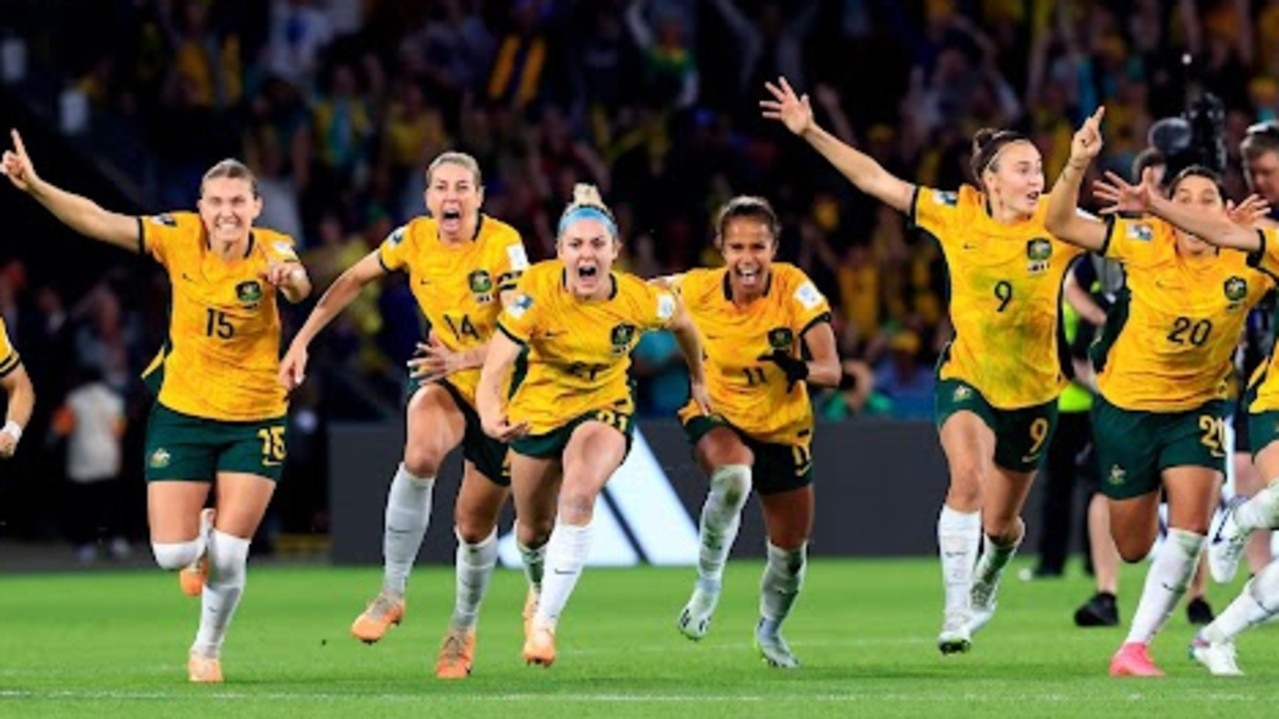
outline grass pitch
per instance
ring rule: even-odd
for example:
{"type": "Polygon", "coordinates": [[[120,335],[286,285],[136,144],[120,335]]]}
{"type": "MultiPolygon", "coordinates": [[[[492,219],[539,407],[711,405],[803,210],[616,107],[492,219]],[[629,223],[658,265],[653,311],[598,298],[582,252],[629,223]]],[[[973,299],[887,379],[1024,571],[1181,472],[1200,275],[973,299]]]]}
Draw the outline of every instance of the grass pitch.
{"type": "MultiPolygon", "coordinates": [[[[941,657],[934,644],[940,621],[940,581],[935,560],[839,561],[818,559],[810,566],[805,590],[784,633],[805,666],[789,673],[764,667],[751,647],[760,563],[731,562],[726,579],[726,592],[708,639],[696,644],[681,637],[673,625],[694,578],[692,569],[587,570],[559,627],[559,658],[551,670],[525,666],[520,659],[523,579],[519,571],[498,570],[482,615],[474,675],[464,682],[442,682],[433,677],[434,657],[451,609],[453,582],[451,568],[418,569],[411,581],[407,619],[375,647],[351,640],[346,629],[381,582],[377,569],[294,568],[262,563],[251,566],[247,590],[223,654],[224,686],[190,686],[185,677],[186,652],[194,633],[200,603],[178,593],[176,577],[159,571],[12,576],[0,578],[0,717],[437,717],[531,719],[587,716],[707,719],[714,717],[918,716],[945,717],[1274,716],[1279,687],[1279,627],[1252,630],[1238,643],[1244,679],[1213,678],[1186,657],[1186,645],[1194,633],[1180,606],[1152,649],[1168,677],[1161,680],[1114,680],[1106,676],[1108,660],[1125,635],[1125,629],[1076,629],[1071,613],[1092,591],[1086,577],[1018,582],[1014,565],[1002,593],[999,613],[966,656],[941,657]]],[[[1143,566],[1126,568],[1119,602],[1125,621],[1131,616],[1144,573],[1143,566]]],[[[1239,588],[1239,583],[1209,593],[1220,611],[1239,588]]]]}

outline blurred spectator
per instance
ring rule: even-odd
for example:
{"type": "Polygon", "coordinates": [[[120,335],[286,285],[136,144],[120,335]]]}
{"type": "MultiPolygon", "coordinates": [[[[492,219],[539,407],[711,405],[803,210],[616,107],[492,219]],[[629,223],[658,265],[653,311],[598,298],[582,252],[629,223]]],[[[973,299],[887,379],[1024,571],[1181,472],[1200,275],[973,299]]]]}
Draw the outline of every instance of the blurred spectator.
{"type": "Polygon", "coordinates": [[[935,377],[932,368],[919,362],[922,343],[918,334],[910,330],[901,330],[889,338],[887,346],[889,354],[877,365],[874,378],[874,387],[891,402],[891,415],[900,419],[928,420],[933,417],[935,377]]]}
{"type": "Polygon", "coordinates": [[[78,368],[72,390],[57,413],[53,428],[56,434],[66,440],[66,473],[70,483],[67,494],[66,533],[74,546],[77,560],[86,563],[92,562],[98,557],[98,542],[106,543],[104,548],[114,560],[127,558],[130,552],[123,525],[121,474],[122,440],[126,429],[125,404],[121,395],[104,381],[98,369],[90,366],[78,368]]]}
{"type": "Polygon", "coordinates": [[[644,333],[632,354],[632,370],[636,379],[642,381],[640,394],[638,398],[638,413],[644,417],[671,418],[687,402],[689,395],[689,381],[686,367],[673,333],[666,331],[644,333]]]}

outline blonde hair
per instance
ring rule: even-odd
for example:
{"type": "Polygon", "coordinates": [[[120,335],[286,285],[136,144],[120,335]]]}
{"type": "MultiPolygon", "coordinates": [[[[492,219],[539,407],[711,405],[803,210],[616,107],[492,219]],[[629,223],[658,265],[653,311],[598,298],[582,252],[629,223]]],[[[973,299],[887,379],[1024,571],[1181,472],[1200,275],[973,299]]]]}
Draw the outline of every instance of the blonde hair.
{"type": "Polygon", "coordinates": [[[596,186],[588,183],[577,183],[574,188],[572,201],[566,208],[562,214],[558,226],[558,235],[562,236],[569,225],[578,219],[592,218],[601,220],[606,226],[612,235],[614,240],[619,240],[619,234],[616,221],[611,211],[604,202],[596,186]]]}
{"type": "Polygon", "coordinates": [[[202,196],[205,183],[212,179],[222,178],[247,180],[250,184],[252,193],[255,198],[260,197],[257,178],[253,172],[241,161],[231,158],[227,158],[215,164],[203,176],[201,182],[201,194],[202,196]]]}
{"type": "Polygon", "coordinates": [[[437,156],[428,166],[426,172],[426,179],[428,187],[432,181],[434,172],[444,164],[454,164],[462,167],[471,173],[476,187],[483,187],[482,174],[478,162],[471,154],[455,151],[447,151],[437,156]]]}

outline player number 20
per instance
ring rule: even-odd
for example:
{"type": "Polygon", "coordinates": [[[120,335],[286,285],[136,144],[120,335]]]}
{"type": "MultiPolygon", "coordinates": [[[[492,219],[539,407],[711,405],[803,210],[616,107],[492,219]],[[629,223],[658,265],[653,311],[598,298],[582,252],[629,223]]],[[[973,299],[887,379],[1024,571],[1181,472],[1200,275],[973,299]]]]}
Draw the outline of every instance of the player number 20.
{"type": "Polygon", "coordinates": [[[1209,338],[1213,326],[1211,321],[1207,319],[1196,321],[1186,317],[1176,317],[1173,327],[1167,337],[1172,344],[1183,345],[1188,342],[1195,347],[1202,347],[1209,338]]]}

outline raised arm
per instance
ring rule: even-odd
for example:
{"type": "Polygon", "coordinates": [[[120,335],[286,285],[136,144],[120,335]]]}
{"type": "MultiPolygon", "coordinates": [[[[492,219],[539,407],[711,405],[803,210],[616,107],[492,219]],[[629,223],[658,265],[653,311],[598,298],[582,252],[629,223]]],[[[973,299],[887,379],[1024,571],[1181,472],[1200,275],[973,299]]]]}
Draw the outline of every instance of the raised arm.
{"type": "Polygon", "coordinates": [[[29,194],[63,223],[80,234],[135,252],[139,252],[140,228],[136,217],[108,211],[87,198],[61,189],[41,179],[37,174],[19,133],[15,130],[11,130],[13,149],[4,151],[0,168],[15,187],[29,194]]]}
{"type": "Polygon", "coordinates": [[[915,187],[890,173],[875,160],[832,135],[816,124],[808,95],[798,96],[783,76],[777,83],[766,83],[766,88],[773,98],[760,101],[763,117],[780,121],[793,133],[804,139],[860,190],[904,213],[909,211],[915,187]]]}
{"type": "Polygon", "coordinates": [[[1050,193],[1045,222],[1047,230],[1061,240],[1094,251],[1101,251],[1105,245],[1107,228],[1104,223],[1078,212],[1079,191],[1084,176],[1090,163],[1100,152],[1103,143],[1099,128],[1105,108],[1099,108],[1075,134],[1071,146],[1071,153],[1066,165],[1050,193]]]}
{"type": "Polygon", "coordinates": [[[320,298],[304,324],[298,331],[280,364],[280,383],[291,391],[304,381],[309,345],[316,335],[356,298],[363,287],[386,274],[379,257],[379,250],[374,250],[340,275],[320,298]]]}
{"type": "Polygon", "coordinates": [[[0,379],[0,386],[8,396],[8,407],[4,425],[0,430],[0,458],[12,456],[25,428],[29,422],[33,411],[35,396],[33,385],[23,365],[19,363],[13,370],[0,379]]]}

